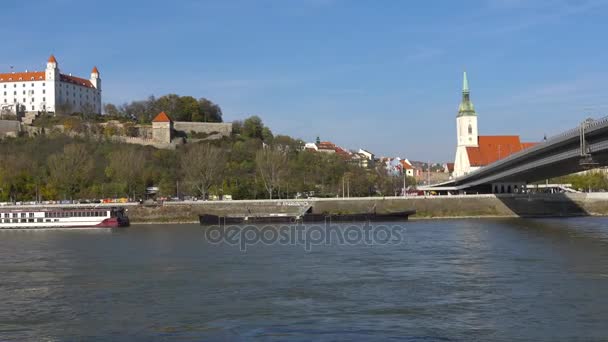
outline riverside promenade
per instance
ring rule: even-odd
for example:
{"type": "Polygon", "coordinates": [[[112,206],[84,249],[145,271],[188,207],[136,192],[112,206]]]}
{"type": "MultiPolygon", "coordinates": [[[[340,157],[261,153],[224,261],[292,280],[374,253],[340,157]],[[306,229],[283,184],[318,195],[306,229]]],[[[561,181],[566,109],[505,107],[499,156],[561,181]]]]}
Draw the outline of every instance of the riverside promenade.
{"type": "Polygon", "coordinates": [[[608,216],[608,193],[577,193],[575,194],[499,194],[435,196],[330,198],[251,200],[209,201],[180,201],[149,204],[131,203],[73,204],[2,206],[2,208],[47,207],[104,207],[121,206],[127,208],[132,223],[160,222],[198,222],[198,215],[204,213],[224,215],[245,210],[261,212],[289,211],[308,206],[312,207],[312,213],[350,214],[348,213],[375,212],[381,213],[393,211],[416,210],[416,214],[409,218],[414,219],[472,218],[493,217],[560,217],[583,216],[608,216]]]}

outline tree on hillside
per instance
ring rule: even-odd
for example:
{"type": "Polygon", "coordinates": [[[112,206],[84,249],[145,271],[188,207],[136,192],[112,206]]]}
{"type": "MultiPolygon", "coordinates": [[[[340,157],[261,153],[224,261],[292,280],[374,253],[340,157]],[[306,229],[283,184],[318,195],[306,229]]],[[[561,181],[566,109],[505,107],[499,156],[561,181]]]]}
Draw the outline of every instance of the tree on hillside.
{"type": "Polygon", "coordinates": [[[160,112],[165,112],[175,121],[200,122],[222,122],[222,112],[220,106],[205,98],[201,98],[197,99],[191,96],[180,96],[176,94],[169,94],[156,98],[152,96],[145,100],[135,101],[125,104],[119,108],[111,104],[106,104],[104,108],[107,114],[113,113],[132,116],[142,123],[148,123],[160,112]]]}
{"type": "Polygon", "coordinates": [[[109,116],[116,117],[125,115],[124,114],[124,112],[119,108],[115,105],[110,103],[108,103],[104,105],[104,113],[109,116]]]}
{"type": "Polygon", "coordinates": [[[198,101],[198,106],[199,110],[196,116],[193,113],[192,121],[213,122],[222,122],[222,111],[220,107],[216,104],[209,100],[205,98],[200,98],[198,101]]]}
{"type": "Polygon", "coordinates": [[[261,119],[257,116],[252,116],[244,120],[242,127],[242,134],[247,138],[252,138],[263,139],[263,130],[264,126],[261,119]]]}
{"type": "Polygon", "coordinates": [[[143,187],[143,177],[146,160],[144,154],[131,147],[120,149],[120,150],[113,151],[108,154],[108,165],[105,171],[106,176],[116,181],[124,183],[126,186],[127,193],[133,198],[135,198],[135,190],[139,186],[143,187]]]}
{"type": "Polygon", "coordinates": [[[57,153],[50,156],[47,163],[49,172],[49,176],[51,183],[67,197],[72,198],[81,191],[84,184],[87,184],[92,174],[94,162],[89,152],[83,144],[69,144],[64,147],[63,152],[57,153]]]}
{"type": "Polygon", "coordinates": [[[185,182],[191,183],[204,200],[212,186],[221,184],[222,174],[226,163],[225,154],[222,150],[209,144],[198,144],[190,147],[181,155],[181,166],[185,182]]]}
{"type": "Polygon", "coordinates": [[[256,154],[256,167],[259,175],[271,200],[275,190],[279,187],[287,169],[287,158],[286,153],[277,149],[269,148],[261,148],[256,154]]]}

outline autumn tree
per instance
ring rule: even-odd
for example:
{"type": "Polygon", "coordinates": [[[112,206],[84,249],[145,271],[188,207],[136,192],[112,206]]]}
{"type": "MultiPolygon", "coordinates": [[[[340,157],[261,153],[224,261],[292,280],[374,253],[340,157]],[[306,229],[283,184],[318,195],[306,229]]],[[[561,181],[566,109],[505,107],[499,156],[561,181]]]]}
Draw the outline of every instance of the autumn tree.
{"type": "Polygon", "coordinates": [[[87,184],[92,174],[94,162],[84,144],[69,144],[64,147],[62,152],[53,154],[49,157],[47,162],[50,181],[67,197],[72,198],[81,191],[85,184],[87,184]]]}
{"type": "Polygon", "coordinates": [[[258,174],[262,181],[270,199],[271,199],[275,190],[279,187],[287,169],[287,157],[285,152],[280,150],[268,147],[260,149],[256,154],[256,165],[258,174]]]}
{"type": "Polygon", "coordinates": [[[220,149],[207,143],[208,144],[197,144],[190,147],[181,155],[181,167],[185,181],[193,185],[194,189],[205,199],[209,190],[212,186],[221,184],[222,177],[222,173],[226,164],[225,153],[220,149]]]}
{"type": "Polygon", "coordinates": [[[139,186],[143,184],[143,177],[146,160],[144,154],[131,147],[118,150],[108,153],[108,165],[105,170],[106,177],[125,184],[127,192],[133,199],[135,196],[135,189],[139,186]]]}

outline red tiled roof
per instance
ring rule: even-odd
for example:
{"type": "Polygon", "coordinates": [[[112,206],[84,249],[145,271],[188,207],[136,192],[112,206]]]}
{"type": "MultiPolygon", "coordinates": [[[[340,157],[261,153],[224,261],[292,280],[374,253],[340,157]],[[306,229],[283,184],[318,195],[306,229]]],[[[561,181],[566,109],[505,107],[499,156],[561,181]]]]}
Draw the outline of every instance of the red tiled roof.
{"type": "Polygon", "coordinates": [[[95,73],[99,74],[99,72],[96,66],[93,67],[95,68],[93,68],[91,73],[95,73]]]}
{"type": "Polygon", "coordinates": [[[33,72],[28,72],[8,73],[4,73],[0,74],[0,82],[16,82],[45,80],[45,72],[40,71],[40,72],[37,71],[33,72]]]}
{"type": "Polygon", "coordinates": [[[88,80],[70,75],[60,74],[60,79],[61,81],[91,88],[94,88],[93,84],[88,80]]]}
{"type": "Polygon", "coordinates": [[[413,169],[413,166],[408,163],[404,160],[402,160],[400,161],[403,168],[404,169],[413,169]]]}
{"type": "Polygon", "coordinates": [[[171,120],[168,115],[164,112],[160,112],[152,121],[153,122],[171,122],[171,120]]]}
{"type": "Polygon", "coordinates": [[[535,143],[521,143],[519,136],[479,136],[478,141],[478,147],[467,147],[467,152],[471,166],[484,166],[492,163],[509,156],[510,155],[535,145],[535,143]]]}
{"type": "Polygon", "coordinates": [[[52,53],[48,60],[49,63],[57,63],[57,61],[54,55],[52,53]]]}
{"type": "Polygon", "coordinates": [[[447,163],[446,166],[447,164],[447,168],[449,172],[453,172],[454,170],[454,163],[447,163]]]}
{"type": "Polygon", "coordinates": [[[316,146],[320,149],[328,149],[335,150],[336,146],[335,144],[325,141],[327,142],[321,142],[316,146]]]}

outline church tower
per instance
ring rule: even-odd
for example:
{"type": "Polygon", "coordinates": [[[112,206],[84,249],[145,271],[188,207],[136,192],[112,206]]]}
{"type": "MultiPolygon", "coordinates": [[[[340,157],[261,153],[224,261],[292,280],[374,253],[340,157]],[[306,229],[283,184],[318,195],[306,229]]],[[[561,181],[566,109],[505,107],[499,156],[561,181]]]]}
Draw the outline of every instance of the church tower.
{"type": "Polygon", "coordinates": [[[453,177],[459,177],[465,175],[472,170],[467,149],[478,147],[478,133],[477,116],[473,104],[470,100],[470,94],[466,72],[464,72],[463,79],[462,99],[460,104],[456,121],[457,125],[457,146],[455,159],[453,177]]]}
{"type": "Polygon", "coordinates": [[[473,147],[478,147],[478,133],[477,116],[473,104],[470,100],[470,95],[467,76],[466,72],[464,72],[463,79],[462,99],[459,108],[457,118],[457,128],[458,146],[473,147]]]}

